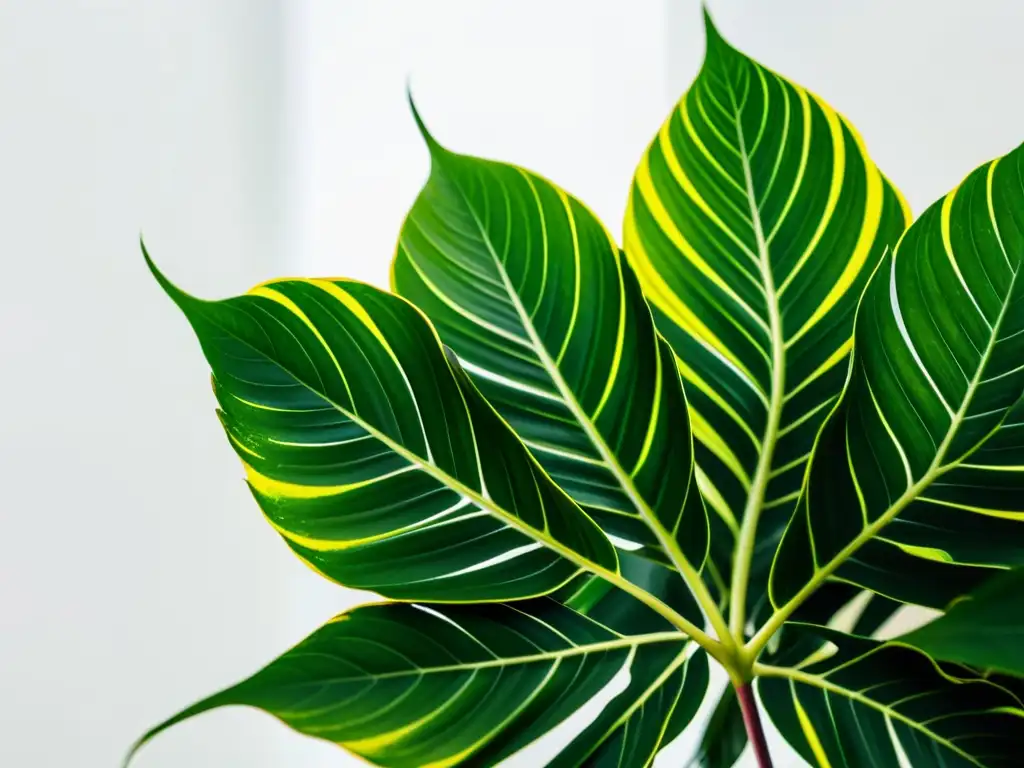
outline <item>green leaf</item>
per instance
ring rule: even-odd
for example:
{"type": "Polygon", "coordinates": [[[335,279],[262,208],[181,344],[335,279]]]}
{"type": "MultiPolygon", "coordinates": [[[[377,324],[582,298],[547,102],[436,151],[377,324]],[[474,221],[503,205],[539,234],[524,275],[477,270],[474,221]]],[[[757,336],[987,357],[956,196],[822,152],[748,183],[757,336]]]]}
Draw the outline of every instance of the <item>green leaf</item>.
{"type": "Polygon", "coordinates": [[[252,677],[191,707],[150,731],[135,749],[176,723],[221,706],[244,705],[262,709],[301,733],[334,742],[377,765],[399,768],[439,768],[458,765],[493,766],[524,748],[562,722],[618,677],[629,674],[630,684],[607,704],[595,720],[564,748],[550,766],[648,766],[665,739],[666,721],[686,724],[698,707],[708,683],[707,656],[675,631],[624,636],[547,598],[517,603],[469,606],[382,604],[359,607],[336,618],[252,677]]]}
{"type": "MultiPolygon", "coordinates": [[[[637,168],[625,222],[625,250],[653,307],[657,325],[679,358],[697,447],[698,481],[712,510],[712,552],[719,570],[728,574],[735,545],[753,555],[752,609],[764,602],[766,574],[780,534],[793,509],[816,433],[842,389],[856,303],[871,270],[910,220],[905,204],[868,156],[854,128],[821,99],[743,55],[723,40],[708,18],[706,58],[697,79],[667,119],[637,168]],[[764,513],[754,536],[763,501],[764,513]]],[[[745,563],[741,557],[734,588],[745,590],[745,563]]]]}
{"type": "Polygon", "coordinates": [[[883,643],[807,625],[806,630],[821,635],[836,647],[832,657],[799,669],[760,665],[756,668],[760,700],[777,728],[808,763],[826,768],[846,767],[899,768],[903,766],[984,766],[988,768],[1016,768],[1024,749],[1024,710],[1018,697],[1005,687],[983,679],[966,668],[940,664],[918,651],[895,642],[883,643]]]}
{"type": "Polygon", "coordinates": [[[771,586],[772,602],[783,609],[765,631],[826,578],[838,578],[902,601],[941,608],[998,572],[994,568],[1024,564],[1024,482],[1020,411],[1013,411],[1024,389],[1024,281],[1017,279],[1024,246],[1024,187],[1020,186],[1024,150],[1020,148],[979,168],[914,222],[893,253],[881,262],[864,293],[857,320],[855,353],[843,402],[822,430],[804,493],[776,557],[771,586]]]}
{"type": "Polygon", "coordinates": [[[518,167],[457,154],[444,148],[429,134],[413,108],[431,154],[431,175],[404,222],[392,269],[392,288],[425,312],[489,401],[508,421],[546,470],[609,534],[643,545],[696,582],[708,548],[707,516],[693,477],[693,449],[682,387],[670,348],[657,334],[638,282],[609,233],[584,205],[547,180],[518,167]]]}
{"type": "Polygon", "coordinates": [[[406,301],[360,283],[338,280],[281,280],[259,286],[243,296],[212,303],[193,298],[168,282],[149,261],[155,276],[191,322],[211,366],[223,425],[246,470],[249,486],[268,520],[303,561],[340,584],[406,600],[463,601],[500,600],[541,595],[562,586],[583,568],[616,579],[616,553],[600,529],[552,482],[442,347],[427,320],[406,301]]]}
{"type": "Polygon", "coordinates": [[[762,657],[766,663],[777,664],[783,659],[787,659],[798,667],[820,652],[826,641],[818,634],[801,630],[802,625],[816,625],[835,630],[865,637],[872,637],[891,619],[902,604],[878,594],[863,590],[851,584],[836,581],[826,583],[811,595],[790,617],[793,627],[788,624],[784,625],[762,657]]]}
{"type": "Polygon", "coordinates": [[[1024,596],[1024,568],[1018,568],[990,580],[975,592],[953,603],[944,615],[898,639],[922,650],[934,658],[961,663],[986,670],[996,670],[1024,677],[1024,613],[1021,609],[1021,601],[1024,596]]]}
{"type": "MultiPolygon", "coordinates": [[[[584,573],[549,596],[558,601],[582,613],[623,634],[634,634],[668,630],[673,626],[663,617],[601,577],[584,573]]],[[[701,612],[691,593],[673,570],[638,554],[622,551],[618,553],[621,576],[672,609],[679,615],[696,624],[702,623],[701,612]]]]}
{"type": "Polygon", "coordinates": [[[732,686],[728,686],[724,691],[709,720],[701,740],[698,751],[686,768],[730,768],[734,765],[748,745],[748,739],[742,712],[735,690],[732,686]]]}
{"type": "MultiPolygon", "coordinates": [[[[678,679],[670,677],[661,682],[649,675],[632,674],[628,689],[620,696],[622,705],[642,699],[639,706],[627,706],[628,717],[624,719],[620,706],[608,707],[549,766],[575,767],[580,765],[621,767],[647,764],[659,747],[666,746],[684,730],[698,710],[708,684],[707,661],[699,655],[689,660],[683,690],[673,708],[672,702],[677,696],[678,679]]],[[[586,604],[575,609],[623,636],[667,630],[673,628],[666,620],[632,597],[597,577],[584,575],[575,580],[590,582],[583,590],[584,599],[579,591],[569,598],[569,604],[575,606],[582,599],[586,604]],[[601,597],[594,597],[595,582],[603,582],[601,597]]],[[[701,622],[701,613],[692,595],[675,572],[642,556],[626,552],[619,552],[621,575],[695,624],[701,622]]]]}

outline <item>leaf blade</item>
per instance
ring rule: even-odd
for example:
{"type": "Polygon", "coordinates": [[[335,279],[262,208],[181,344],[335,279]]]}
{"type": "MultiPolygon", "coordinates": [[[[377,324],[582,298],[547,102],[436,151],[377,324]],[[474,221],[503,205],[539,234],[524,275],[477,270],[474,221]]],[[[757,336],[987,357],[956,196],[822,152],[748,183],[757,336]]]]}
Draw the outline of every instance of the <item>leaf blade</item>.
{"type": "MultiPolygon", "coordinates": [[[[546,598],[512,605],[490,604],[483,606],[380,604],[359,607],[336,618],[251,678],[193,706],[147,733],[135,749],[178,722],[221,706],[242,705],[261,708],[301,733],[330,741],[378,765],[411,768],[424,766],[495,765],[551,730],[627,668],[640,677],[654,673],[663,679],[657,691],[669,686],[676,699],[684,695],[700,704],[702,674],[706,686],[706,657],[684,658],[685,637],[673,631],[625,637],[546,598]],[[500,683],[501,696],[492,695],[500,683]]],[[[619,751],[624,737],[651,754],[637,765],[647,765],[661,742],[661,734],[630,734],[622,727],[636,708],[648,703],[660,711],[671,712],[661,701],[650,701],[651,691],[628,691],[610,702],[594,726],[614,725],[597,738],[592,729],[570,743],[563,754],[600,759],[619,751]]]]}
{"type": "Polygon", "coordinates": [[[758,687],[767,712],[788,741],[810,764],[840,766],[846,765],[901,766],[903,757],[910,765],[965,765],[993,768],[1016,765],[1022,744],[1024,710],[1014,693],[957,666],[942,667],[920,652],[896,642],[882,643],[806,625],[804,630],[817,633],[835,645],[836,655],[802,669],[761,666],[758,687]]]}
{"type": "Polygon", "coordinates": [[[636,279],[608,232],[585,206],[552,183],[519,167],[457,154],[442,147],[427,131],[413,107],[431,153],[431,175],[404,222],[392,269],[393,290],[416,303],[435,323],[443,340],[453,348],[486,397],[509,422],[546,469],[611,534],[643,546],[674,565],[695,585],[708,548],[707,516],[694,482],[692,445],[684,396],[670,349],[658,335],[636,279]]]}
{"type": "Polygon", "coordinates": [[[687,765],[687,768],[732,768],[748,745],[748,738],[742,713],[734,688],[730,685],[725,688],[708,722],[701,739],[697,753],[687,765]]]}
{"type": "Polygon", "coordinates": [[[1017,568],[991,579],[976,591],[952,604],[945,614],[906,635],[901,636],[899,640],[920,649],[934,658],[968,665],[986,670],[995,670],[1024,677],[1024,620],[1018,607],[1020,596],[1024,587],[1024,569],[1017,568]]]}
{"type": "MultiPolygon", "coordinates": [[[[706,499],[713,499],[713,551],[719,571],[728,572],[734,548],[744,552],[732,591],[744,590],[746,558],[752,558],[752,581],[764,585],[777,539],[790,516],[816,432],[842,388],[856,302],[869,273],[909,220],[904,201],[871,161],[853,128],[822,100],[735,50],[722,38],[705,13],[708,43],[703,69],[646,152],[635,177],[625,223],[625,249],[651,302],[657,323],[679,359],[695,431],[698,475],[706,499]]],[[[747,600],[739,593],[736,600],[758,615],[764,590],[753,589],[747,600]]]]}
{"type": "Polygon", "coordinates": [[[225,431],[244,464],[253,493],[268,519],[303,560],[330,579],[400,599],[495,600],[532,596],[556,589],[585,566],[614,579],[617,566],[615,551],[597,526],[549,479],[441,346],[428,322],[410,304],[368,286],[346,281],[284,280],[260,286],[244,296],[219,302],[202,302],[175,288],[149,261],[153,273],[191,321],[211,365],[225,431]],[[487,432],[490,450],[481,451],[477,434],[487,432]]]}
{"type": "Polygon", "coordinates": [[[936,203],[907,231],[894,254],[883,260],[865,292],[857,323],[855,354],[843,403],[823,428],[804,494],[776,555],[771,594],[774,605],[787,607],[830,574],[900,600],[941,608],[996,573],[996,568],[1019,564],[1024,556],[1024,528],[1011,522],[1017,514],[1000,510],[1007,486],[1018,486],[1013,415],[1024,381],[1013,361],[1019,358],[1024,312],[1020,299],[1024,285],[1017,279],[1022,231],[1017,212],[1022,202],[1017,180],[1023,152],[1020,148],[973,171],[958,188],[936,203]]]}

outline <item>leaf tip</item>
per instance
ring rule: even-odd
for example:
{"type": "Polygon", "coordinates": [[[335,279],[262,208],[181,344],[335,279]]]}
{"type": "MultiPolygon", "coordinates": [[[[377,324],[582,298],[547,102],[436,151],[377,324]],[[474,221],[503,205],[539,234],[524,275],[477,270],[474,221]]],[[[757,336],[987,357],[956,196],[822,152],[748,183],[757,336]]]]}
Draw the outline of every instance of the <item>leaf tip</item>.
{"type": "Polygon", "coordinates": [[[444,150],[443,146],[433,137],[426,125],[417,107],[412,93],[411,80],[406,83],[406,95],[414,119],[421,135],[430,150],[431,154],[444,150]]]}
{"type": "Polygon", "coordinates": [[[178,290],[161,271],[156,264],[149,252],[144,241],[144,238],[140,232],[139,242],[141,251],[146,264],[151,273],[164,290],[173,296],[178,290]]]}
{"type": "Polygon", "coordinates": [[[702,0],[701,5],[702,15],[706,29],[714,29],[713,20],[707,0],[702,0]]]}
{"type": "Polygon", "coordinates": [[[140,236],[140,248],[146,264],[150,272],[163,290],[178,306],[184,309],[187,302],[195,302],[199,301],[173,283],[160,269],[150,254],[141,235],[140,236]]]}
{"type": "Polygon", "coordinates": [[[715,24],[707,2],[702,3],[702,14],[704,23],[706,44],[709,51],[719,46],[728,46],[715,24]]]}

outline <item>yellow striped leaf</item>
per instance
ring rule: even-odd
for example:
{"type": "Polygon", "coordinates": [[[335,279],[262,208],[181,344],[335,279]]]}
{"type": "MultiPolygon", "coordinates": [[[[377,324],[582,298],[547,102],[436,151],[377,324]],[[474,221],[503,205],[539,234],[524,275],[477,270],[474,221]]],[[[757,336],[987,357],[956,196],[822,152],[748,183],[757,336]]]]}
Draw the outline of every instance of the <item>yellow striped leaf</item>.
{"type": "Polygon", "coordinates": [[[648,767],[661,747],[677,735],[698,709],[708,684],[707,656],[669,625],[622,593],[614,590],[592,607],[592,619],[547,598],[516,603],[469,606],[388,604],[362,606],[339,616],[249,679],[193,705],[147,733],[132,752],[172,725],[221,706],[243,705],[261,708],[301,733],[331,742],[375,764],[392,768],[444,768],[457,765],[495,766],[523,751],[625,675],[629,684],[547,764],[559,768],[590,766],[648,767]],[[616,606],[624,598],[649,615],[621,614],[616,606]]]}
{"type": "Polygon", "coordinates": [[[406,301],[360,283],[340,280],[280,280],[259,286],[242,296],[212,303],[194,298],[174,286],[150,264],[158,280],[191,322],[212,369],[221,418],[229,440],[243,462],[251,490],[267,518],[294,551],[313,568],[338,583],[396,598],[447,601],[493,601],[541,595],[560,587],[583,569],[614,579],[618,575],[615,550],[599,528],[550,479],[442,347],[427,319],[406,301]]]}
{"type": "MultiPolygon", "coordinates": [[[[870,271],[907,225],[909,215],[900,197],[871,160],[853,127],[823,100],[733,49],[707,19],[707,53],[698,77],[669,116],[641,160],[633,182],[625,224],[625,250],[652,305],[658,327],[678,356],[697,442],[698,477],[713,514],[713,552],[720,571],[729,572],[736,534],[743,530],[741,549],[754,552],[754,573],[763,580],[779,532],[793,509],[816,433],[843,386],[856,304],[870,271]],[[755,541],[755,522],[763,507],[760,535],[755,541]]],[[[743,592],[747,574],[741,561],[733,587],[743,592]]],[[[750,602],[763,602],[763,590],[756,589],[750,602]]]]}
{"type": "Polygon", "coordinates": [[[832,654],[815,662],[799,664],[799,655],[782,656],[778,662],[788,666],[757,665],[757,688],[761,702],[779,731],[808,764],[822,768],[919,768],[938,767],[1017,768],[1024,746],[1024,708],[1017,693],[973,670],[954,664],[942,664],[898,641],[881,642],[812,625],[793,624],[792,629],[828,641],[832,654]]]}
{"type": "Polygon", "coordinates": [[[608,232],[584,205],[550,182],[522,168],[454,153],[438,144],[416,114],[431,155],[431,175],[403,224],[392,271],[393,289],[423,309],[492,405],[504,416],[552,477],[612,536],[639,545],[679,570],[698,590],[703,590],[698,573],[708,550],[707,516],[694,479],[692,442],[683,390],[671,349],[657,333],[636,277],[608,232]]]}
{"type": "Polygon", "coordinates": [[[839,579],[901,601],[941,609],[1008,567],[1024,565],[1024,526],[1021,394],[1024,388],[1024,286],[1019,274],[1024,245],[1024,146],[982,166],[920,216],[875,271],[858,310],[854,354],[845,396],[821,432],[805,490],[775,557],[770,596],[779,610],[759,633],[762,641],[825,579],[839,579]]]}

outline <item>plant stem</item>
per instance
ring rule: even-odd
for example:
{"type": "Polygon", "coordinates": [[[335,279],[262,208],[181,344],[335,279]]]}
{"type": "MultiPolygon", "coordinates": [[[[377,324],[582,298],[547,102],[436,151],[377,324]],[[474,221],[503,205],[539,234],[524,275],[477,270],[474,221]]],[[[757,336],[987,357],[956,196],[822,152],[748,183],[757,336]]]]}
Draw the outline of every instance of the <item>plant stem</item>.
{"type": "Polygon", "coordinates": [[[735,685],[736,691],[748,737],[753,749],[759,768],[772,768],[772,763],[751,682],[735,685]]]}

